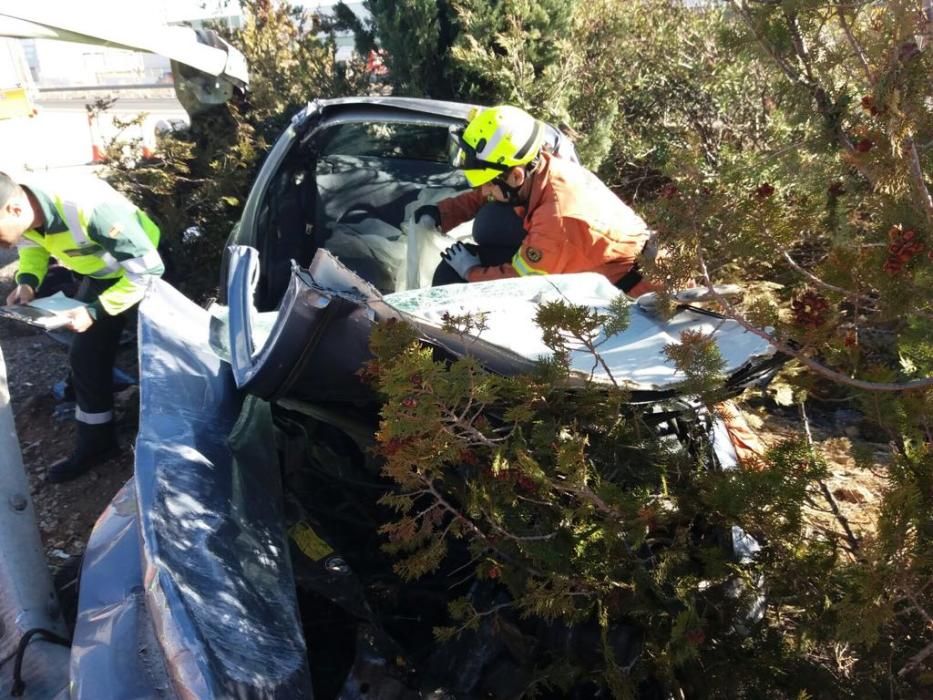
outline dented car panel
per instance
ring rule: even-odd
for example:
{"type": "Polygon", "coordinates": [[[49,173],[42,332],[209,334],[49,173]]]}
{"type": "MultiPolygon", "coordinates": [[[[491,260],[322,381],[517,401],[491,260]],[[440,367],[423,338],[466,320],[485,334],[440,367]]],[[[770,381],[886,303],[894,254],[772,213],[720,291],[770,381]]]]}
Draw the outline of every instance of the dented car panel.
{"type": "Polygon", "coordinates": [[[132,478],[114,498],[98,519],[85,551],[79,599],[79,611],[72,640],[70,669],[71,685],[70,697],[74,699],[124,698],[128,700],[158,697],[175,698],[159,643],[146,607],[135,486],[132,478]]]}
{"type": "Polygon", "coordinates": [[[311,696],[304,639],[301,633],[281,511],[282,494],[272,450],[274,439],[268,406],[237,392],[229,366],[210,350],[210,315],[167,285],[159,282],[140,308],[140,323],[140,429],[136,451],[135,490],[138,507],[146,607],[167,662],[168,673],[180,694],[199,698],[222,697],[294,698],[311,696]]]}

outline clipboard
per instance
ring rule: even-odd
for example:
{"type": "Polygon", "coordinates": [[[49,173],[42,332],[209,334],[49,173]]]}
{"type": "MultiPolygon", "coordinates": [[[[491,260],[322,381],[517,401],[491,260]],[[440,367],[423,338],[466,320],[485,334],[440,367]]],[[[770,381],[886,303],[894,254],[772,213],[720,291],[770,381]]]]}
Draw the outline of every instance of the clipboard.
{"type": "Polygon", "coordinates": [[[12,319],[45,330],[56,330],[64,328],[69,322],[68,317],[64,316],[64,312],[87,305],[82,302],[66,296],[60,291],[52,296],[36,299],[29,303],[9,306],[0,306],[0,317],[12,319]]]}

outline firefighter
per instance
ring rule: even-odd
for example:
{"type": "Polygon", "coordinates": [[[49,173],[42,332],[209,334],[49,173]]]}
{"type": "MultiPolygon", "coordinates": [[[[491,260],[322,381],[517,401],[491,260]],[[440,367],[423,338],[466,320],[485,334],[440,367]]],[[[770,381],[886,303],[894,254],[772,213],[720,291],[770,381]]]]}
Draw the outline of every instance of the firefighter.
{"type": "Polygon", "coordinates": [[[457,243],[442,253],[443,261],[435,273],[433,285],[467,281],[472,282],[538,274],[600,272],[632,297],[654,288],[643,279],[638,267],[639,258],[651,248],[651,233],[644,221],[615,195],[598,178],[576,162],[556,157],[543,147],[544,125],[522,110],[509,106],[499,106],[479,111],[462,130],[451,130],[452,165],[462,169],[473,190],[417,210],[414,218],[447,232],[466,220],[474,219],[473,234],[476,245],[457,243]]]}
{"type": "Polygon", "coordinates": [[[77,441],[72,455],[50,466],[46,478],[52,482],[70,481],[113,456],[118,448],[113,421],[112,372],[120,337],[129,315],[144,296],[149,284],[161,276],[165,268],[157,249],[160,231],[147,215],[104,182],[95,178],[71,178],[58,183],[21,184],[0,172],[0,248],[18,247],[19,263],[15,288],[6,298],[7,305],[31,302],[47,273],[50,257],[83,278],[77,297],[88,304],[67,312],[67,328],[75,332],[70,352],[71,377],[76,399],[77,441]]]}

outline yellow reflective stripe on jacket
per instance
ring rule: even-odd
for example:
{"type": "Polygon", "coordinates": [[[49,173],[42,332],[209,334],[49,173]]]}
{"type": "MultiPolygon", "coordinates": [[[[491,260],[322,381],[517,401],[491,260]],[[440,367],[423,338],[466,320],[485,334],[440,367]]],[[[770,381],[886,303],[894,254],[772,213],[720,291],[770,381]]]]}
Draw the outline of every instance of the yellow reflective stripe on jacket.
{"type": "Polygon", "coordinates": [[[533,267],[521,256],[521,248],[513,257],[512,265],[519,276],[540,275],[548,274],[549,273],[545,270],[533,267]]]}
{"type": "MultiPolygon", "coordinates": [[[[164,264],[158,251],[153,249],[138,257],[119,261],[123,277],[99,296],[98,301],[108,314],[116,315],[130,308],[144,297],[150,284],[161,275],[164,269],[164,264]]],[[[136,214],[140,224],[155,249],[160,237],[159,229],[144,212],[138,210],[136,214]]]]}
{"type": "Polygon", "coordinates": [[[37,185],[35,189],[44,206],[54,221],[53,232],[27,231],[20,252],[20,275],[31,275],[40,281],[45,277],[49,257],[54,256],[67,268],[79,274],[99,279],[113,280],[113,284],[100,294],[97,301],[106,313],[113,315],[127,310],[143,298],[151,282],[161,276],[165,268],[157,249],[160,233],[158,228],[147,215],[104,182],[97,179],[62,183],[61,189],[37,185]]]}
{"type": "MultiPolygon", "coordinates": [[[[68,257],[68,267],[81,274],[101,279],[105,279],[118,276],[121,271],[121,264],[107,251],[100,249],[99,251],[83,256],[68,257]]],[[[69,232],[79,248],[84,247],[99,247],[87,234],[87,218],[76,202],[62,199],[56,195],[55,204],[69,228],[69,232]]]]}

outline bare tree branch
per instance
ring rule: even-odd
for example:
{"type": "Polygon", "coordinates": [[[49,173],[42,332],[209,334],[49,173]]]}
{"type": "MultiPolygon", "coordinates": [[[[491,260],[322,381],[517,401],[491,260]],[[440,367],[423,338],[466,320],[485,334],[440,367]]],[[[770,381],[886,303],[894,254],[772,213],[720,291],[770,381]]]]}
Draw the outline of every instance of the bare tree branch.
{"type": "Polygon", "coordinates": [[[917,202],[926,215],[928,226],[933,227],[933,198],[926,184],[916,145],[911,137],[907,137],[904,143],[909,165],[910,181],[912,191],[917,202]]]}
{"type": "Polygon", "coordinates": [[[933,642],[931,642],[909,660],[901,669],[898,673],[898,677],[903,677],[915,670],[923,667],[925,661],[928,657],[933,656],[933,642]]]}
{"type": "Polygon", "coordinates": [[[866,79],[869,85],[873,86],[875,82],[868,62],[863,49],[854,36],[842,5],[843,4],[839,4],[836,9],[844,34],[849,44],[862,67],[866,79]]]}
{"type": "Polygon", "coordinates": [[[771,58],[778,66],[788,79],[795,83],[801,82],[802,76],[796,70],[774,51],[773,47],[766,41],[759,31],[752,17],[747,4],[744,0],[730,0],[730,3],[736,11],[743,19],[752,32],[761,47],[771,58]]]}
{"type": "Polygon", "coordinates": [[[933,376],[901,383],[872,382],[853,378],[831,369],[793,348],[790,344],[779,339],[752,324],[724,297],[716,290],[711,280],[702,252],[698,250],[697,255],[705,283],[711,294],[723,307],[728,315],[749,332],[767,341],[781,352],[791,356],[818,374],[845,385],[871,391],[883,391],[888,392],[927,389],[933,387],[933,376]]]}
{"type": "Polygon", "coordinates": [[[865,296],[859,293],[850,291],[843,288],[832,285],[822,280],[818,277],[802,267],[792,258],[788,252],[782,251],[785,258],[792,267],[794,269],[816,285],[829,290],[834,291],[848,298],[860,298],[865,296]]]}
{"type": "MultiPolygon", "coordinates": [[[[749,28],[759,44],[792,82],[804,86],[810,93],[816,104],[818,111],[835,139],[845,151],[851,154],[856,153],[854,146],[842,127],[829,93],[819,82],[813,74],[809,53],[796,20],[796,15],[785,10],[785,17],[794,48],[803,70],[796,70],[785,61],[768,42],[758,29],[750,12],[746,0],[730,0],[731,4],[749,28]]],[[[860,172],[873,187],[878,177],[863,164],[854,163],[860,172]]]]}
{"type": "MultiPolygon", "coordinates": [[[[848,520],[842,513],[835,499],[826,484],[822,479],[817,479],[822,493],[829,505],[833,515],[842,528],[848,542],[851,553],[855,556],[860,548],[860,542],[858,538],[852,530],[848,520]]],[[[800,402],[799,407],[800,415],[805,429],[805,433],[808,446],[812,456],[815,449],[812,435],[806,411],[804,402],[800,402]]]]}

